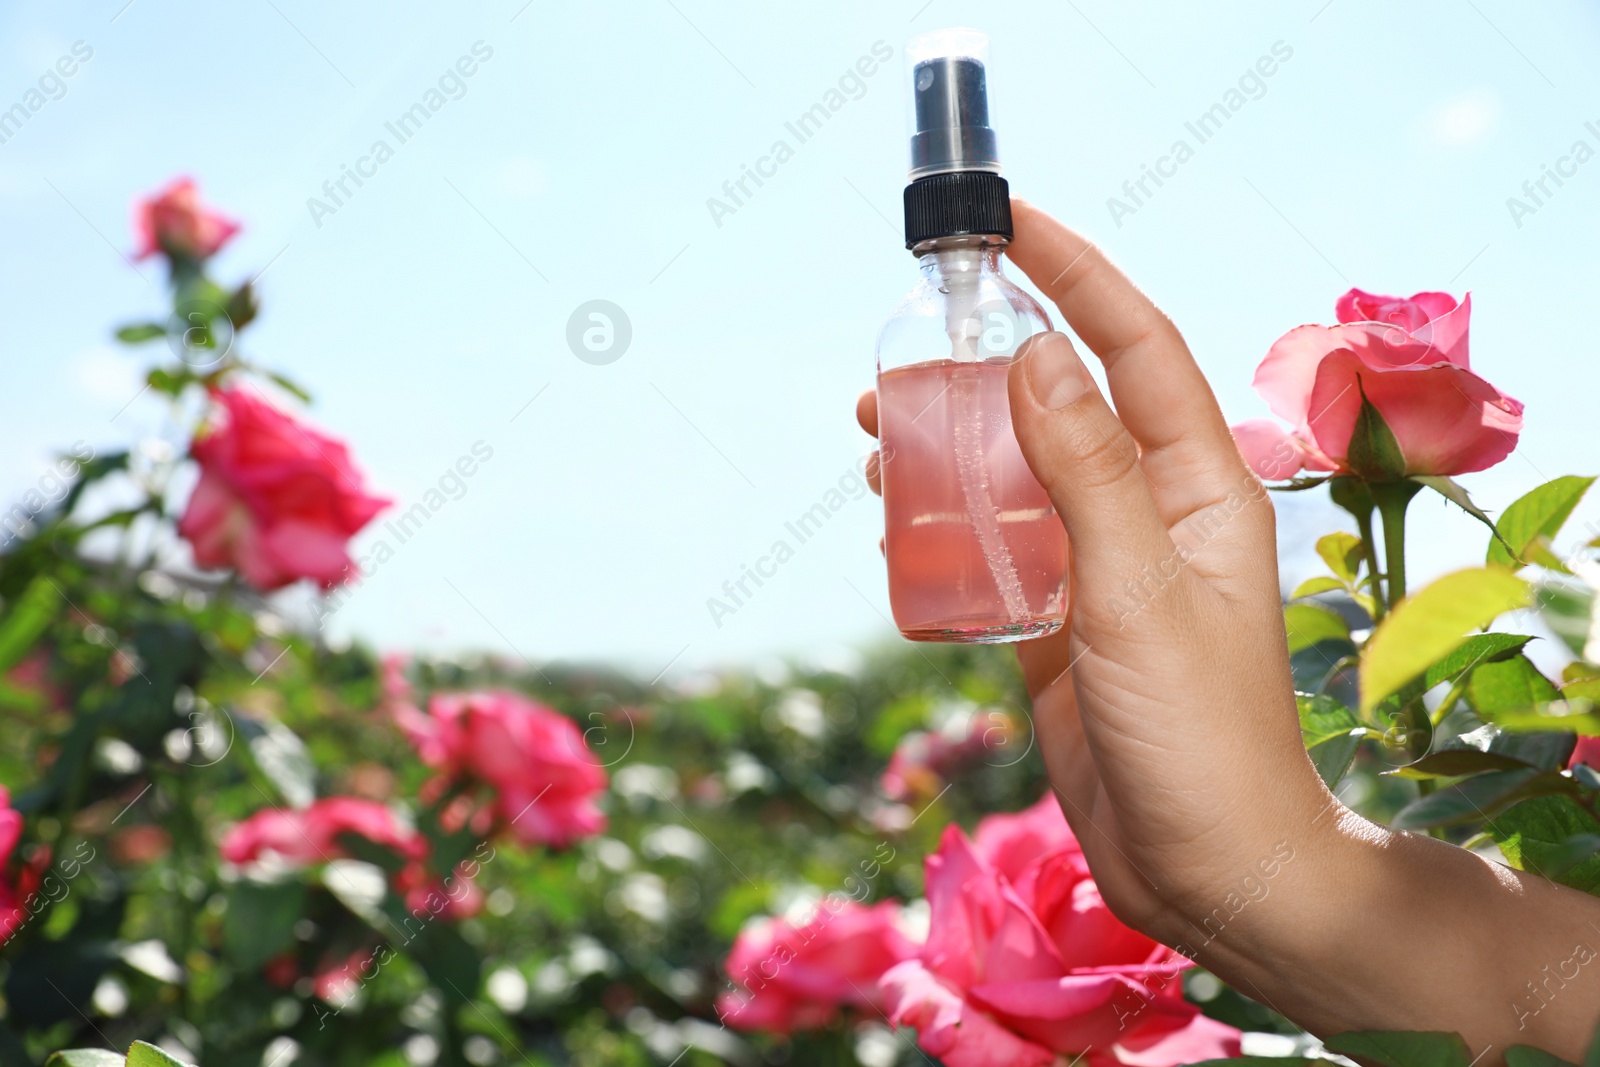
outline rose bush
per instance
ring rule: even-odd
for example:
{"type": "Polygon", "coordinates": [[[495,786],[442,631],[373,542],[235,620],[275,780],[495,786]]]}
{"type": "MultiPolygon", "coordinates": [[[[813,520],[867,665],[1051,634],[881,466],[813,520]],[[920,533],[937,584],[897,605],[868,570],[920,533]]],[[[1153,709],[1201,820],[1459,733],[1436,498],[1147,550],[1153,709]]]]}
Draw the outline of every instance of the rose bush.
{"type": "MultiPolygon", "coordinates": [[[[1174,1065],[1245,1050],[1262,1030],[1307,1050],[1314,1039],[1120,923],[1108,911],[1052,798],[1026,717],[993,718],[992,708],[1026,706],[1015,663],[994,648],[935,647],[874,652],[851,670],[782,666],[646,684],[618,672],[481,656],[387,658],[298,629],[290,600],[267,594],[303,578],[309,595],[348,576],[349,542],[382,502],[365,488],[342,441],[308,429],[257,390],[300,388],[243,357],[232,340],[259,312],[250,284],[220,285],[208,260],[237,230],[184,182],[139,209],[140,243],[169,264],[174,312],[117,331],[129,346],[165,340],[149,389],[207,420],[164,448],[73,459],[76,482],[0,552],[0,1065],[38,1065],[63,1045],[129,1048],[148,1066],[170,1053],[218,1067],[593,1065],[809,1063],[1174,1065]],[[199,480],[176,526],[171,502],[191,474],[199,480]],[[172,548],[180,524],[203,574],[172,548]]],[[[1490,519],[1448,475],[1494,460],[1521,409],[1473,376],[1466,362],[1467,305],[1437,293],[1400,300],[1353,291],[1338,301],[1339,324],[1279,342],[1263,375],[1294,428],[1275,445],[1330,476],[1284,487],[1325,484],[1354,524],[1317,542],[1326,569],[1289,592],[1284,615],[1307,750],[1325,781],[1371,817],[1483,848],[1587,892],[1600,892],[1600,785],[1590,736],[1600,734],[1593,545],[1556,543],[1593,478],[1562,477],[1535,488],[1490,519]],[[1410,591],[1405,582],[1405,504],[1426,486],[1492,526],[1483,564],[1410,591]],[[1529,636],[1486,630],[1499,610],[1536,603],[1569,662],[1550,677],[1528,657],[1529,636]],[[1467,394],[1422,412],[1421,377],[1467,394]]],[[[1455,1063],[1448,1036],[1409,1035],[1441,1063],[1455,1063]]]]}

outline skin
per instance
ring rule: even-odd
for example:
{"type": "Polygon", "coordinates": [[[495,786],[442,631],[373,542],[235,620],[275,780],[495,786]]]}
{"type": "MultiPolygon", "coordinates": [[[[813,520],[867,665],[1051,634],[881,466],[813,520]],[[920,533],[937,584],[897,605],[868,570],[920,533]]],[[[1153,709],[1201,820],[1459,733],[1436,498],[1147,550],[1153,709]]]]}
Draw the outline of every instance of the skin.
{"type": "MultiPolygon", "coordinates": [[[[1579,1062],[1600,1015],[1600,900],[1437,840],[1375,825],[1344,807],[1322,784],[1302,747],[1282,617],[1272,502],[1238,454],[1211,389],[1175,326],[1093,244],[1023,201],[1013,200],[1015,239],[1007,254],[1050,299],[1104,369],[1114,411],[1063,333],[1040,335],[1025,344],[1009,374],[1010,406],[1021,449],[1063,519],[1072,549],[1071,612],[1063,632],[1015,646],[1034,705],[1037,733],[1051,782],[1109,907],[1127,924],[1190,955],[1219,977],[1322,1037],[1353,1029],[1459,1031],[1488,1065],[1510,1044],[1532,1044],[1579,1062]]],[[[856,405],[859,424],[877,436],[877,398],[869,390],[856,405]]],[[[876,461],[868,479],[880,491],[876,461]]]]}

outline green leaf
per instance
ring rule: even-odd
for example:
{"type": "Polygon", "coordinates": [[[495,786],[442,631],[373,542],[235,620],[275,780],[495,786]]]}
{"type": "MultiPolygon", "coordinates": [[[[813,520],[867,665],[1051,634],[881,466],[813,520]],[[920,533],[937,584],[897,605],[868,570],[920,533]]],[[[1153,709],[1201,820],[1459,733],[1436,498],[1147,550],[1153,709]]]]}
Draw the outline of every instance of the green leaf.
{"type": "Polygon", "coordinates": [[[1523,1045],[1516,1045],[1506,1048],[1504,1055],[1506,1067],[1575,1067],[1570,1062],[1539,1049],[1523,1045]]]}
{"type": "Polygon", "coordinates": [[[1595,600],[1595,592],[1586,585],[1560,579],[1539,581],[1535,585],[1535,600],[1541,619],[1575,656],[1582,657],[1586,649],[1595,600]]]}
{"type": "Polygon", "coordinates": [[[1468,748],[1442,750],[1428,755],[1412,764],[1389,773],[1395,776],[1418,780],[1440,778],[1464,777],[1482,772],[1521,769],[1530,766],[1523,761],[1507,755],[1468,748]]]}
{"type": "Polygon", "coordinates": [[[1489,821],[1488,830],[1497,842],[1506,861],[1515,868],[1534,872],[1590,894],[1600,893],[1600,855],[1570,866],[1566,845],[1569,839],[1583,835],[1600,835],[1600,823],[1572,798],[1565,796],[1542,796],[1522,801],[1489,821]]]}
{"type": "Polygon", "coordinates": [[[4,617],[0,622],[0,674],[7,672],[23,658],[55,617],[62,604],[62,596],[56,584],[44,574],[33,579],[13,603],[7,604],[4,617]]]}
{"type": "Polygon", "coordinates": [[[1290,599],[1295,600],[1318,595],[1324,593],[1344,590],[1346,586],[1345,582],[1338,578],[1327,576],[1315,576],[1301,583],[1290,595],[1290,599]]]}
{"type": "Polygon", "coordinates": [[[1535,711],[1552,701],[1560,699],[1560,691],[1521,653],[1512,657],[1480,665],[1474,670],[1468,686],[1468,698],[1481,716],[1492,721],[1499,715],[1520,712],[1535,711]]]}
{"type": "Polygon", "coordinates": [[[304,881],[293,880],[280,883],[266,884],[241,880],[230,889],[223,927],[223,944],[239,970],[253,972],[291,946],[294,940],[294,928],[301,916],[305,904],[306,888],[304,881]]]}
{"type": "MultiPolygon", "coordinates": [[[[1546,855],[1541,858],[1543,871],[1550,879],[1558,879],[1600,853],[1600,834],[1579,834],[1568,838],[1556,846],[1546,855]]],[[[1579,770],[1588,769],[1580,765],[1579,770]]]]}
{"type": "MultiPolygon", "coordinates": [[[[1486,563],[1517,569],[1531,561],[1530,550],[1536,550],[1549,560],[1539,560],[1547,566],[1554,559],[1549,550],[1549,544],[1596,478],[1569,475],[1557,478],[1534,489],[1508,506],[1496,524],[1499,537],[1489,543],[1486,563]]],[[[1564,569],[1557,560],[1557,569],[1564,569]]]]}
{"type": "Polygon", "coordinates": [[[1449,745],[1474,747],[1480,750],[1512,758],[1544,770],[1562,770],[1567,766],[1577,739],[1566,732],[1507,732],[1494,725],[1487,725],[1455,739],[1449,745]]]}
{"type": "Polygon", "coordinates": [[[1364,555],[1364,545],[1361,538],[1344,531],[1339,531],[1322,536],[1316,543],[1316,551],[1335,576],[1353,584],[1364,555]]]}
{"type": "Polygon", "coordinates": [[[246,281],[228,297],[224,310],[235,331],[242,329],[254,320],[259,311],[259,304],[250,281],[246,281]]]}
{"type": "Polygon", "coordinates": [[[1544,712],[1504,714],[1496,717],[1494,724],[1502,730],[1513,733],[1538,733],[1550,731],[1571,732],[1586,736],[1600,736],[1600,713],[1574,713],[1554,714],[1548,709],[1544,712]]]}
{"type": "Polygon", "coordinates": [[[1389,482],[1401,480],[1405,475],[1405,460],[1394,435],[1381,414],[1366,396],[1358,374],[1356,385],[1361,395],[1361,403],[1347,451],[1347,463],[1354,474],[1370,482],[1389,482]]]}
{"type": "Polygon", "coordinates": [[[1498,568],[1474,568],[1445,575],[1406,599],[1378,626],[1363,653],[1360,671],[1362,712],[1367,711],[1467,642],[1469,631],[1486,625],[1500,614],[1527,605],[1530,587],[1516,576],[1498,568]]]}
{"type": "Polygon", "coordinates": [[[1526,635],[1499,633],[1485,633],[1471,636],[1451,653],[1428,668],[1424,676],[1424,690],[1430,689],[1442,683],[1452,680],[1479,664],[1495,661],[1520,651],[1532,638],[1526,635]]]}
{"type": "Polygon", "coordinates": [[[1326,640],[1349,640],[1349,627],[1341,617],[1328,609],[1312,604],[1297,604],[1288,605],[1284,610],[1285,625],[1291,654],[1326,640]]]}
{"type": "Polygon", "coordinates": [[[1335,789],[1348,771],[1359,746],[1361,727],[1352,712],[1336,699],[1325,695],[1296,694],[1303,740],[1316,771],[1330,789],[1335,789]]]}
{"type": "Polygon", "coordinates": [[[1493,520],[1472,501],[1466,489],[1447,476],[1427,476],[1419,475],[1411,477],[1413,481],[1432,489],[1487,526],[1495,537],[1499,536],[1493,520]]]}
{"type": "Polygon", "coordinates": [[[1326,1048],[1337,1053],[1388,1067],[1470,1067],[1473,1059],[1466,1043],[1459,1035],[1454,1033],[1398,1031],[1388,1032],[1367,1031],[1339,1034],[1325,1041],[1326,1048]]]}
{"type": "Polygon", "coordinates": [[[183,1061],[177,1059],[155,1045],[136,1040],[130,1046],[126,1059],[127,1067],[193,1067],[183,1061]]]}
{"type": "Polygon", "coordinates": [[[123,1067],[125,1059],[122,1053],[111,1050],[91,1048],[63,1050],[51,1054],[45,1062],[45,1067],[123,1067]]]}
{"type": "Polygon", "coordinates": [[[1413,801],[1398,812],[1391,825],[1401,829],[1422,829],[1464,823],[1493,817],[1495,813],[1530,797],[1572,790],[1572,783],[1558,772],[1523,767],[1480,774],[1413,801]]]}
{"type": "Polygon", "coordinates": [[[1296,698],[1303,741],[1308,748],[1359,729],[1361,725],[1349,708],[1331,696],[1297,693],[1296,698]]]}
{"type": "Polygon", "coordinates": [[[164,325],[157,323],[142,323],[125,326],[118,329],[115,334],[117,339],[127,344],[138,344],[166,336],[166,329],[164,325]]]}

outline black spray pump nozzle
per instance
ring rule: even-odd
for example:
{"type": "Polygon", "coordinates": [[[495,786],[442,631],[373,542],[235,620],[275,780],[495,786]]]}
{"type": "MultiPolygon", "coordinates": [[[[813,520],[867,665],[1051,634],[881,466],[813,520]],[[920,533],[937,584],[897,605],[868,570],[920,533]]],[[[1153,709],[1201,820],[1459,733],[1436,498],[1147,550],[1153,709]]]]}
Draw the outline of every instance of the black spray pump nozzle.
{"type": "Polygon", "coordinates": [[[915,250],[926,242],[949,237],[992,236],[1009,239],[1013,232],[1007,181],[1002,177],[995,130],[990,126],[987,71],[988,39],[981,32],[965,29],[952,29],[921,35],[907,46],[913,92],[910,182],[904,193],[906,247],[915,250]]]}
{"type": "Polygon", "coordinates": [[[1001,172],[995,132],[989,125],[986,72],[983,61],[973,56],[950,55],[924,59],[913,67],[913,103],[916,127],[911,139],[911,179],[955,171],[1001,172]]]}

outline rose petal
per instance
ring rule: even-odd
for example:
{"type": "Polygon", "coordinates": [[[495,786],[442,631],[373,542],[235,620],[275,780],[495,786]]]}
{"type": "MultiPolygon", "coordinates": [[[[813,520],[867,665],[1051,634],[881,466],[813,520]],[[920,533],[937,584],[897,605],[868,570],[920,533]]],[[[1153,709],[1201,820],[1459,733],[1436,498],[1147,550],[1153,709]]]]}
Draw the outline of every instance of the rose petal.
{"type": "Polygon", "coordinates": [[[1263,480],[1272,481],[1288,479],[1304,468],[1307,456],[1301,441],[1271,419],[1252,419],[1233,425],[1230,429],[1239,452],[1253,472],[1263,480]]]}
{"type": "Polygon", "coordinates": [[[1056,1057],[1051,1050],[1020,1037],[1001,1026],[968,1003],[915,959],[893,967],[881,978],[886,1010],[894,1025],[916,1027],[918,1046],[948,1067],[1050,1067],[1056,1057]]]}
{"type": "Polygon", "coordinates": [[[1311,400],[1310,431],[1319,448],[1343,465],[1359,411],[1363,392],[1384,418],[1395,437],[1405,461],[1405,473],[1415,475],[1454,475],[1482,470],[1502,460],[1515,448],[1522,425],[1522,405],[1474,374],[1450,363],[1375,371],[1350,350],[1332,353],[1321,365],[1311,400]]]}

